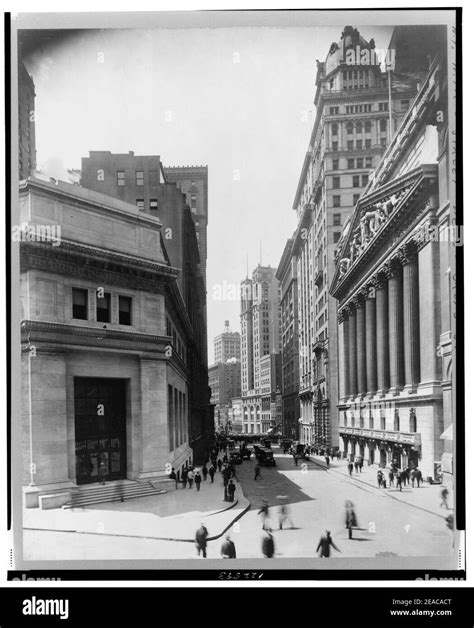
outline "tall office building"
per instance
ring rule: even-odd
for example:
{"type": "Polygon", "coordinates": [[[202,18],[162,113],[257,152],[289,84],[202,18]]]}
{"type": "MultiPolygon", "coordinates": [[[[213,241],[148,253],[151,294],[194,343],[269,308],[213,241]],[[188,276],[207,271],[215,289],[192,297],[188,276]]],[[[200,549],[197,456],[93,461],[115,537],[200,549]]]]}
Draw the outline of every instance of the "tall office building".
{"type": "Polygon", "coordinates": [[[317,63],[315,106],[316,116],[298,185],[293,206],[297,213],[298,223],[293,250],[297,258],[299,345],[300,438],[305,442],[331,446],[338,446],[338,367],[336,302],[327,292],[334,273],[334,255],[343,225],[351,214],[373,171],[416,95],[420,79],[418,72],[400,76],[384,71],[375,53],[375,42],[365,40],[356,28],[346,26],[338,42],[332,43],[325,61],[317,63]]]}
{"type": "Polygon", "coordinates": [[[259,264],[253,273],[251,279],[247,278],[241,282],[241,324],[243,427],[245,433],[262,433],[261,359],[265,356],[281,353],[280,325],[280,313],[279,309],[280,295],[279,284],[276,278],[276,269],[269,266],[265,267],[259,264]]]}
{"type": "Polygon", "coordinates": [[[19,150],[19,180],[27,179],[36,168],[36,151],[35,128],[35,88],[33,80],[26,69],[25,65],[20,61],[18,65],[18,110],[19,150]]]}
{"type": "Polygon", "coordinates": [[[232,332],[230,329],[230,325],[228,320],[226,320],[224,332],[215,337],[214,342],[214,362],[215,364],[228,361],[229,359],[234,358],[240,361],[241,357],[241,341],[239,332],[232,332]]]}

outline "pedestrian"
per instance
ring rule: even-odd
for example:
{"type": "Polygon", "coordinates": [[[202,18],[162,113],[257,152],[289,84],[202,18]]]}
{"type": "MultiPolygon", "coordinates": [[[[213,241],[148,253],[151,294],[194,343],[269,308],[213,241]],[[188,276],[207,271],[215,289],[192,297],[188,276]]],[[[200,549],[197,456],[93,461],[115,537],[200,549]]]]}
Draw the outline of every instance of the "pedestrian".
{"type": "Polygon", "coordinates": [[[321,536],[319,543],[316,549],[316,554],[319,550],[320,552],[319,556],[329,558],[331,551],[331,547],[340,552],[339,548],[335,545],[331,536],[331,532],[328,530],[326,530],[325,535],[321,536]]]}
{"type": "Polygon", "coordinates": [[[187,484],[187,479],[188,471],[186,467],[185,467],[182,472],[181,478],[182,488],[185,489],[187,484]]]}
{"type": "Polygon", "coordinates": [[[203,481],[205,481],[207,480],[208,470],[206,464],[203,467],[202,471],[203,481]]]}
{"type": "Polygon", "coordinates": [[[389,485],[390,487],[394,485],[394,473],[393,468],[390,468],[389,473],[389,485]]]}
{"type": "Polygon", "coordinates": [[[333,461],[335,453],[333,448],[331,451],[331,461],[333,461]]]}
{"type": "Polygon", "coordinates": [[[203,558],[207,558],[207,538],[209,534],[207,529],[202,522],[200,527],[197,531],[195,537],[195,546],[197,550],[197,555],[200,556],[202,551],[203,558]]]}
{"type": "Polygon", "coordinates": [[[227,454],[224,454],[223,459],[223,463],[227,463],[228,461],[228,459],[227,454]]]}
{"type": "Polygon", "coordinates": [[[188,481],[188,485],[189,489],[191,489],[193,484],[194,478],[194,473],[192,469],[188,471],[187,477],[188,481]]]}
{"type": "Polygon", "coordinates": [[[258,462],[256,463],[255,469],[254,480],[256,480],[262,477],[261,474],[261,468],[258,462]]]}
{"type": "Polygon", "coordinates": [[[417,486],[419,489],[420,485],[420,482],[423,482],[422,473],[419,469],[415,468],[415,477],[417,482],[417,486]]]}
{"type": "Polygon", "coordinates": [[[266,529],[263,536],[262,541],[262,552],[264,557],[269,558],[273,558],[275,551],[275,546],[273,537],[271,529],[266,529]]]}
{"type": "Polygon", "coordinates": [[[352,461],[349,461],[347,465],[349,475],[352,476],[353,470],[353,465],[352,461]]]}
{"type": "Polygon", "coordinates": [[[326,455],[325,458],[326,463],[327,467],[328,469],[330,465],[330,460],[329,455],[326,455]]]}
{"type": "Polygon", "coordinates": [[[265,502],[260,509],[257,514],[257,515],[261,515],[262,525],[262,529],[266,530],[267,528],[267,522],[269,519],[269,508],[267,503],[265,502]]]}
{"type": "Polygon", "coordinates": [[[231,539],[230,534],[227,534],[223,543],[221,547],[221,557],[224,559],[236,559],[236,551],[234,542],[231,539]]]}
{"type": "Polygon", "coordinates": [[[358,526],[354,508],[352,501],[346,501],[345,506],[345,519],[346,529],[348,529],[348,538],[352,540],[352,530],[358,526]]]}
{"type": "Polygon", "coordinates": [[[236,488],[236,486],[233,481],[231,478],[227,486],[227,490],[229,499],[229,501],[233,502],[234,500],[234,496],[236,488]]]}
{"type": "Polygon", "coordinates": [[[211,483],[214,483],[215,468],[213,464],[209,469],[209,475],[211,479],[211,483]]]}
{"type": "Polygon", "coordinates": [[[108,470],[107,466],[103,460],[100,463],[98,471],[99,476],[99,480],[102,485],[105,485],[106,481],[106,477],[108,474],[108,470]]]}
{"type": "Polygon", "coordinates": [[[416,476],[416,472],[414,468],[413,467],[410,471],[409,475],[409,479],[412,485],[412,488],[414,488],[416,476]]]}
{"type": "Polygon", "coordinates": [[[364,460],[362,456],[359,459],[359,469],[361,473],[362,471],[364,460]]]}
{"type": "Polygon", "coordinates": [[[359,472],[360,472],[360,465],[359,460],[357,457],[354,462],[354,466],[356,473],[359,472]]]}
{"type": "Polygon", "coordinates": [[[197,491],[200,491],[200,487],[202,479],[202,478],[198,470],[195,475],[194,479],[197,491]]]}
{"type": "Polygon", "coordinates": [[[378,486],[380,489],[383,483],[383,473],[381,469],[379,469],[377,473],[377,478],[378,486]]]}
{"type": "Polygon", "coordinates": [[[298,466],[298,461],[297,454],[295,453],[293,454],[294,464],[296,466],[298,466]]]}
{"type": "Polygon", "coordinates": [[[397,471],[396,476],[396,483],[397,481],[396,487],[399,488],[400,493],[402,491],[403,477],[403,473],[399,471],[397,471]]]}
{"type": "Polygon", "coordinates": [[[223,464],[222,459],[219,458],[217,461],[217,465],[218,465],[219,472],[221,472],[222,464],[223,464]]]}
{"type": "Polygon", "coordinates": [[[283,529],[283,525],[288,519],[291,529],[295,527],[289,513],[289,508],[286,504],[282,504],[279,508],[278,512],[279,520],[279,530],[283,529]]]}
{"type": "Polygon", "coordinates": [[[174,467],[173,467],[170,472],[169,477],[170,479],[175,480],[176,489],[178,486],[178,481],[176,473],[174,467]]]}
{"type": "Polygon", "coordinates": [[[441,508],[444,507],[447,509],[449,508],[447,499],[448,497],[449,492],[447,488],[448,487],[443,487],[443,488],[441,491],[441,501],[440,506],[441,508]]]}

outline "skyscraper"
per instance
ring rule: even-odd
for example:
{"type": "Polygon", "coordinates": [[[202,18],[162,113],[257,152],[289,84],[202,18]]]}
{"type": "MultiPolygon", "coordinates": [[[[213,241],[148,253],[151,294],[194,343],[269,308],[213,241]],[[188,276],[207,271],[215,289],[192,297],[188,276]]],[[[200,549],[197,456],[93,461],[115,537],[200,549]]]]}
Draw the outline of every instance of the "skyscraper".
{"type": "Polygon", "coordinates": [[[231,332],[230,327],[229,320],[225,320],[225,331],[214,338],[214,364],[225,362],[232,358],[236,358],[239,362],[241,358],[241,341],[239,332],[231,332]]]}

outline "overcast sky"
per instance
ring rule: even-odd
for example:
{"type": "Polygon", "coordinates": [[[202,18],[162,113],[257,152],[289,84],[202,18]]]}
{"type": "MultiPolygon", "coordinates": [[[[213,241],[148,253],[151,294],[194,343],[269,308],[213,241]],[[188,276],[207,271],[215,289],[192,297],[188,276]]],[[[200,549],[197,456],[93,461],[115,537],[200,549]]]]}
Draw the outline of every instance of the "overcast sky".
{"type": "MultiPolygon", "coordinates": [[[[237,286],[245,276],[247,253],[250,273],[259,261],[261,240],[263,264],[277,267],[286,241],[296,227],[296,217],[292,205],[314,115],[316,59],[324,60],[332,41],[338,40],[345,24],[341,15],[341,26],[317,28],[230,28],[167,30],[104,30],[90,31],[43,46],[25,61],[36,85],[36,136],[38,165],[46,174],[67,180],[66,168],[81,168],[81,158],[91,150],[109,150],[116,153],[159,154],[165,165],[209,165],[208,286],[208,318],[209,362],[213,362],[213,337],[223,330],[225,319],[229,319],[233,330],[240,331],[239,300],[216,300],[226,286],[237,286]]],[[[367,40],[374,37],[377,47],[387,47],[392,28],[359,26],[361,33],[367,40]]]]}

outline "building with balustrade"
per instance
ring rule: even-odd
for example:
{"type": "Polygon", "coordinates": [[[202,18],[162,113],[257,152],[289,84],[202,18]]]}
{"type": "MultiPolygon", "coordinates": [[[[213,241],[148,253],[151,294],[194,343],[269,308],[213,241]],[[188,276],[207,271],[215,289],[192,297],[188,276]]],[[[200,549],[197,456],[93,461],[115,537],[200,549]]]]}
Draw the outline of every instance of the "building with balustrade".
{"type": "Polygon", "coordinates": [[[337,265],[330,292],[337,301],[339,353],[339,424],[340,446],[346,457],[362,456],[369,464],[419,467],[425,477],[434,476],[442,466],[446,481],[453,476],[452,426],[453,418],[453,353],[454,313],[452,276],[455,271],[456,234],[452,227],[454,216],[451,200],[454,191],[449,177],[451,144],[448,121],[454,113],[447,105],[446,47],[440,46],[438,55],[432,60],[425,79],[365,192],[357,203],[353,214],[346,224],[336,254],[337,265]]]}
{"type": "Polygon", "coordinates": [[[300,438],[303,442],[338,447],[338,398],[337,305],[329,290],[335,270],[334,256],[345,221],[352,213],[390,141],[391,135],[398,127],[415,96],[420,78],[420,72],[387,75],[375,53],[375,40],[367,41],[356,28],[346,26],[339,41],[332,44],[324,62],[317,62],[315,106],[316,114],[293,205],[297,213],[298,223],[291,253],[297,260],[299,359],[300,438]],[[362,61],[363,53],[367,53],[368,63],[362,61]]]}

